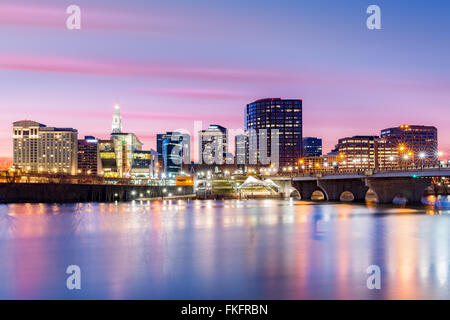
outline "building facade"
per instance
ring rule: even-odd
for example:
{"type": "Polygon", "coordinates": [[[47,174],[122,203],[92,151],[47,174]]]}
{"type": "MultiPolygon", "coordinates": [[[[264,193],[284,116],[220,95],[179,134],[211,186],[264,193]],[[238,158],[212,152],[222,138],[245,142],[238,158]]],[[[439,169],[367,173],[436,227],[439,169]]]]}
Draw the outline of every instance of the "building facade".
{"type": "Polygon", "coordinates": [[[211,164],[222,164],[226,162],[227,155],[228,151],[228,131],[225,127],[218,125],[211,124],[206,130],[201,130],[199,133],[199,155],[200,163],[211,164]]]}
{"type": "Polygon", "coordinates": [[[303,157],[318,157],[322,156],[322,139],[321,139],[314,137],[307,137],[303,138],[303,157]]]}
{"type": "Polygon", "coordinates": [[[167,176],[174,175],[178,174],[182,170],[183,166],[183,137],[178,135],[178,139],[174,136],[170,137],[172,138],[168,138],[162,141],[162,151],[164,172],[167,176]]]}
{"type": "Polygon", "coordinates": [[[23,171],[47,173],[77,174],[77,150],[78,144],[77,137],[78,133],[77,130],[70,128],[63,128],[47,127],[46,125],[33,121],[26,120],[13,122],[13,166],[23,171]]]}
{"type": "Polygon", "coordinates": [[[156,167],[155,166],[158,160],[157,153],[153,150],[135,150],[133,153],[133,162],[131,172],[131,177],[138,177],[153,178],[155,171],[156,167]]]}
{"type": "Polygon", "coordinates": [[[379,138],[376,136],[356,136],[352,137],[348,137],[340,139],[338,144],[339,158],[339,168],[349,170],[366,170],[375,168],[375,140],[379,138]]]}
{"type": "Polygon", "coordinates": [[[401,160],[406,166],[407,162],[418,166],[423,165],[436,165],[438,162],[438,135],[437,128],[432,126],[410,125],[401,125],[398,127],[385,129],[381,131],[381,137],[390,140],[395,147],[398,148],[400,161],[401,160]]]}
{"type": "Polygon", "coordinates": [[[101,161],[100,156],[100,152],[98,140],[94,137],[90,136],[85,136],[84,140],[78,140],[78,148],[77,152],[78,166],[77,174],[97,175],[101,175],[103,174],[101,161]]]}
{"type": "Polygon", "coordinates": [[[235,135],[235,157],[236,165],[239,166],[245,166],[245,165],[248,161],[248,152],[249,148],[248,141],[248,135],[246,134],[235,135]]]}
{"type": "Polygon", "coordinates": [[[122,154],[123,150],[122,146],[116,153],[115,143],[111,140],[99,140],[98,144],[99,146],[99,150],[102,168],[103,170],[104,176],[109,177],[114,177],[116,178],[121,177],[120,173],[122,172],[122,168],[119,169],[118,162],[121,167],[122,161],[118,158],[122,158],[122,154]]]}
{"type": "MultiPolygon", "coordinates": [[[[245,130],[249,133],[249,139],[250,149],[249,159],[252,163],[256,159],[260,164],[266,156],[271,158],[270,162],[282,166],[291,166],[296,165],[302,155],[302,99],[290,99],[270,98],[255,101],[247,105],[246,110],[245,130]],[[272,137],[278,136],[278,141],[275,146],[272,146],[272,137]],[[267,140],[265,149],[261,139],[267,140]],[[256,148],[252,146],[256,143],[256,148]]],[[[268,163],[261,163],[265,165],[268,163]]]]}
{"type": "Polygon", "coordinates": [[[375,139],[375,145],[374,143],[375,151],[375,168],[383,170],[388,169],[398,169],[402,161],[397,145],[388,139],[385,138],[375,139]]]}
{"type": "Polygon", "coordinates": [[[183,163],[186,164],[191,164],[191,146],[190,135],[188,134],[177,132],[167,132],[163,134],[157,134],[157,148],[159,168],[164,169],[163,145],[163,142],[168,139],[173,139],[176,143],[181,139],[182,143],[183,163]]]}

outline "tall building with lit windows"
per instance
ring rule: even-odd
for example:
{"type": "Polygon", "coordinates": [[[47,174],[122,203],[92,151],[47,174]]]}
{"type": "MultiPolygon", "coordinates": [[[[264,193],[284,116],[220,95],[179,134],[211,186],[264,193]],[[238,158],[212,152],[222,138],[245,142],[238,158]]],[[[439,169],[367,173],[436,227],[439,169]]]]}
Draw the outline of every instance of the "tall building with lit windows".
{"type": "Polygon", "coordinates": [[[421,165],[435,165],[438,161],[438,135],[437,128],[432,126],[410,125],[401,125],[397,127],[385,129],[381,131],[381,137],[387,139],[392,142],[395,147],[398,148],[400,159],[404,162],[409,162],[410,164],[421,165]]]}
{"type": "MultiPolygon", "coordinates": [[[[268,98],[255,101],[246,106],[246,112],[245,129],[249,134],[249,141],[251,145],[255,139],[252,135],[256,135],[257,155],[249,154],[249,159],[254,158],[261,159],[262,153],[267,152],[268,158],[272,156],[271,152],[272,150],[271,139],[272,135],[278,134],[278,146],[273,147],[278,147],[279,159],[279,166],[296,166],[302,155],[302,99],[296,99],[268,98]],[[264,132],[266,131],[267,151],[260,147],[264,132]]],[[[256,148],[249,148],[253,150],[256,148]]]]}
{"type": "Polygon", "coordinates": [[[177,174],[182,170],[183,164],[183,136],[174,136],[163,140],[162,145],[162,151],[164,168],[164,172],[166,175],[177,174]]]}
{"type": "Polygon", "coordinates": [[[236,165],[241,166],[245,165],[247,163],[248,153],[248,136],[245,132],[245,134],[236,135],[235,138],[235,157],[236,165]]]}
{"type": "Polygon", "coordinates": [[[190,135],[185,133],[175,132],[167,132],[163,134],[157,134],[157,145],[158,163],[160,168],[164,167],[165,160],[163,153],[163,142],[168,139],[177,142],[181,139],[182,143],[183,164],[190,164],[191,160],[191,156],[190,151],[191,147],[190,142],[190,135]]]}
{"type": "Polygon", "coordinates": [[[98,140],[94,137],[90,136],[86,136],[83,140],[78,140],[78,148],[77,152],[78,156],[78,174],[99,175],[103,174],[101,161],[100,157],[99,146],[98,140]]]}
{"type": "Polygon", "coordinates": [[[228,132],[227,128],[219,125],[211,124],[208,128],[199,132],[199,158],[201,163],[210,164],[221,164],[225,163],[228,151],[228,132]],[[216,154],[216,150],[221,150],[220,154],[216,154]]]}
{"type": "Polygon", "coordinates": [[[24,171],[48,173],[46,172],[58,173],[77,174],[77,148],[78,150],[77,130],[70,128],[63,128],[47,127],[46,125],[33,121],[26,120],[13,122],[13,166],[18,169],[24,171]]]}

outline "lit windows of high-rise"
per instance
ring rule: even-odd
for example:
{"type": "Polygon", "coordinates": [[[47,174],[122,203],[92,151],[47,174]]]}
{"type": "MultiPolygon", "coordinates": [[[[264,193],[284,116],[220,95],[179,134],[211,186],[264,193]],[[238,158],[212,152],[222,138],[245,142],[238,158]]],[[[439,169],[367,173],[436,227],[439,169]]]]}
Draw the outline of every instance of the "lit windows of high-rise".
{"type": "MultiPolygon", "coordinates": [[[[249,133],[250,146],[256,138],[257,149],[256,150],[257,155],[249,154],[249,159],[257,157],[258,159],[265,158],[264,152],[267,152],[267,157],[271,157],[273,150],[278,152],[279,159],[277,163],[281,166],[291,166],[296,164],[302,155],[302,99],[290,99],[270,98],[256,101],[247,105],[246,112],[245,128],[249,133]],[[271,137],[278,135],[278,145],[272,147],[271,137]],[[267,142],[267,150],[263,150],[261,140],[264,138],[267,142]]],[[[272,163],[277,159],[271,159],[272,163]]]]}

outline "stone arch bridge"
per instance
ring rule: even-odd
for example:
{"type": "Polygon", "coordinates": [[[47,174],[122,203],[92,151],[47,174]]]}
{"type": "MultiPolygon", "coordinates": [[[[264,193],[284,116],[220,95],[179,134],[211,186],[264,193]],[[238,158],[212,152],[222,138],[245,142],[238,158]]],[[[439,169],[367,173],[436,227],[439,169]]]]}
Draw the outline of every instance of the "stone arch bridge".
{"type": "MultiPolygon", "coordinates": [[[[409,203],[420,203],[423,196],[428,188],[433,185],[433,180],[444,178],[450,178],[450,169],[442,169],[405,171],[396,171],[360,174],[337,174],[321,176],[309,176],[283,177],[271,178],[275,183],[281,187],[280,192],[286,197],[294,196],[298,193],[302,199],[310,200],[315,191],[321,191],[327,201],[340,201],[343,192],[352,193],[354,201],[365,201],[367,193],[370,189],[375,195],[378,203],[390,204],[398,196],[406,198],[409,203]]],[[[445,187],[443,192],[448,192],[445,187]]]]}

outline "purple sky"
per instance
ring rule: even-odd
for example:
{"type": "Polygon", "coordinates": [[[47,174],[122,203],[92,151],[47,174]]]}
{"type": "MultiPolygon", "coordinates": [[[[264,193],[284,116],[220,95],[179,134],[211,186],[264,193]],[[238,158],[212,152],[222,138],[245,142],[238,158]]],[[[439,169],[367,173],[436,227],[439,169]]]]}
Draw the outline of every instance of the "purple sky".
{"type": "Polygon", "coordinates": [[[16,120],[31,119],[53,126],[77,128],[80,136],[93,135],[102,138],[109,137],[113,107],[116,101],[121,105],[125,131],[136,132],[147,148],[155,148],[155,133],[183,129],[193,132],[195,121],[202,121],[205,128],[211,123],[220,124],[236,132],[244,127],[244,109],[246,104],[256,99],[268,97],[302,98],[304,106],[304,136],[318,136],[324,138],[324,151],[328,152],[342,136],[378,134],[382,128],[403,124],[433,125],[439,128],[440,149],[450,155],[450,128],[448,124],[450,113],[450,1],[337,1],[331,0],[297,1],[180,1],[96,0],[46,1],[0,0],[0,107],[0,157],[11,157],[11,123],[16,120]],[[366,28],[366,8],[376,2],[382,9],[382,30],[371,31],[366,28]],[[82,30],[71,31],[66,28],[66,7],[72,4],[80,5],[82,12],[82,30]]]}

